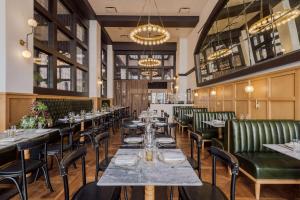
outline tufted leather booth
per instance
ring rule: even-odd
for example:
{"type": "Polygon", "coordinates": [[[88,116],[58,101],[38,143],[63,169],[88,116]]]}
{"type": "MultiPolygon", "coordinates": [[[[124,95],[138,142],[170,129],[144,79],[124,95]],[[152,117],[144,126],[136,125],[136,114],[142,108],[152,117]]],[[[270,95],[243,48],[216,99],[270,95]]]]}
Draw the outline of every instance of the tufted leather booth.
{"type": "Polygon", "coordinates": [[[188,123],[192,123],[189,120],[191,119],[185,115],[189,114],[193,114],[195,112],[207,112],[207,108],[202,108],[186,107],[182,107],[178,109],[178,121],[181,125],[185,125],[183,126],[190,124],[188,123]]]}
{"type": "Polygon", "coordinates": [[[218,134],[218,132],[217,128],[212,127],[209,125],[205,123],[202,122],[205,121],[210,121],[215,120],[217,119],[226,121],[228,120],[235,119],[235,113],[233,112],[194,112],[194,119],[193,123],[194,127],[194,131],[202,136],[202,139],[207,140],[214,138],[217,138],[218,134]]]}
{"type": "Polygon", "coordinates": [[[60,99],[44,99],[41,98],[36,100],[39,101],[43,103],[48,106],[49,113],[55,123],[59,118],[63,118],[64,116],[68,115],[69,112],[74,112],[79,114],[81,110],[90,111],[93,109],[93,105],[92,100],[80,100],[60,99]]]}
{"type": "Polygon", "coordinates": [[[231,150],[236,156],[239,159],[241,167],[256,178],[272,179],[281,178],[300,178],[300,161],[297,160],[280,153],[274,152],[263,146],[263,144],[282,144],[290,142],[294,138],[300,139],[300,122],[287,120],[243,120],[241,121],[233,119],[231,127],[232,140],[231,145],[231,150]]]}

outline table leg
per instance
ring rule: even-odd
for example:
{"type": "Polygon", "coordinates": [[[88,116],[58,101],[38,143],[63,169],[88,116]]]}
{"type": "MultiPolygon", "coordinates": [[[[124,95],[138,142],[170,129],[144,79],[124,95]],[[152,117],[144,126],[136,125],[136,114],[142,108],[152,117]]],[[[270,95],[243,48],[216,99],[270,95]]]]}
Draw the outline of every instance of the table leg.
{"type": "MultiPolygon", "coordinates": [[[[83,131],[84,131],[84,122],[81,122],[81,126],[80,130],[83,131]]],[[[84,143],[84,137],[81,137],[80,140],[80,142],[84,143]]]]}
{"type": "Polygon", "coordinates": [[[147,185],[149,186],[145,186],[145,200],[155,200],[155,187],[152,185],[147,185]]]}
{"type": "Polygon", "coordinates": [[[218,128],[218,138],[221,139],[223,138],[222,129],[223,128],[218,128]]]}

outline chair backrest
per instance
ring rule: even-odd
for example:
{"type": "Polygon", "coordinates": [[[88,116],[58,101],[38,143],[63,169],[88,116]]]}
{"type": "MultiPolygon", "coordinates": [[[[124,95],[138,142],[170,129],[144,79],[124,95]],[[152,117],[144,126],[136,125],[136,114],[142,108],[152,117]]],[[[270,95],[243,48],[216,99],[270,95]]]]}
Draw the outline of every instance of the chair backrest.
{"type": "Polygon", "coordinates": [[[239,172],[239,165],[238,161],[235,156],[234,156],[228,152],[225,151],[219,148],[211,146],[208,151],[211,153],[212,157],[212,168],[213,166],[212,175],[212,185],[215,186],[216,186],[216,161],[217,159],[220,160],[231,169],[231,179],[230,196],[230,200],[234,200],[235,198],[236,178],[239,172]]]}
{"type": "Polygon", "coordinates": [[[61,160],[60,167],[60,174],[63,178],[64,186],[65,200],[69,200],[69,195],[68,176],[68,169],[70,165],[74,164],[77,160],[81,159],[82,163],[82,179],[83,185],[86,185],[86,174],[85,161],[85,157],[87,152],[86,147],[80,147],[80,148],[74,151],[67,155],[61,160]]]}
{"type": "Polygon", "coordinates": [[[98,173],[100,169],[100,146],[104,145],[104,158],[107,165],[109,161],[108,155],[109,135],[108,131],[100,134],[95,137],[95,146],[96,164],[96,172],[95,181],[99,180],[98,179],[98,173]]]}
{"type": "Polygon", "coordinates": [[[197,151],[197,157],[196,161],[198,165],[198,174],[201,179],[201,160],[200,155],[201,151],[200,153],[201,146],[202,144],[200,135],[197,134],[193,132],[191,132],[190,135],[190,142],[191,140],[190,145],[191,157],[194,161],[195,160],[194,157],[194,145],[196,145],[197,151]]]}
{"type": "Polygon", "coordinates": [[[235,116],[235,112],[193,112],[194,116],[193,121],[194,131],[201,131],[201,130],[210,128],[211,127],[207,124],[202,122],[204,121],[208,121],[217,120],[217,119],[226,121],[229,120],[237,118],[235,116]]]}
{"type": "Polygon", "coordinates": [[[41,147],[46,145],[49,139],[49,137],[50,136],[47,135],[43,136],[33,139],[18,143],[16,146],[17,146],[18,151],[21,151],[28,150],[41,147]]]}
{"type": "Polygon", "coordinates": [[[281,144],[289,142],[293,139],[300,139],[300,122],[292,120],[232,120],[231,128],[230,132],[231,136],[231,146],[230,148],[232,153],[247,152],[266,152],[271,150],[264,147],[263,144],[281,144]]]}

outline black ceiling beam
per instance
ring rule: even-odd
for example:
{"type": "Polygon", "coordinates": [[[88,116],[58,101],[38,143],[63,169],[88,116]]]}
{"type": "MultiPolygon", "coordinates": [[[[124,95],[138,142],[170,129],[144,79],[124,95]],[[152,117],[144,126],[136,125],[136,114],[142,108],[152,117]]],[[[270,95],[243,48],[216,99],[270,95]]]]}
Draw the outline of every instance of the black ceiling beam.
{"type": "MultiPolygon", "coordinates": [[[[167,27],[189,28],[193,28],[198,24],[199,20],[199,16],[161,16],[161,19],[160,18],[159,16],[151,16],[151,23],[156,24],[161,24],[161,20],[162,20],[164,26],[167,27]]],[[[137,26],[137,23],[140,17],[140,16],[115,15],[114,15],[97,15],[97,18],[100,22],[102,26],[107,27],[133,27],[137,26]]],[[[148,22],[148,17],[146,16],[142,16],[141,19],[140,24],[144,24],[148,22]]]]}
{"type": "MultiPolygon", "coordinates": [[[[148,46],[144,46],[133,42],[113,42],[113,50],[116,51],[142,51],[149,50],[149,48],[148,46]]],[[[156,51],[176,51],[177,49],[177,43],[175,42],[169,42],[156,46],[151,47],[151,50],[156,51]]]]}

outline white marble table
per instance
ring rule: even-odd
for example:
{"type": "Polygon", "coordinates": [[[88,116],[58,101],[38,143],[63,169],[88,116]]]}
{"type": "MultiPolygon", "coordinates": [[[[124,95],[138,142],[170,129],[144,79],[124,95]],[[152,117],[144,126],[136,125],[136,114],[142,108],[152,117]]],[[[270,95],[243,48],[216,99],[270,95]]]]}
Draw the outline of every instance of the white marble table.
{"type": "Polygon", "coordinates": [[[290,147],[284,144],[264,144],[262,145],[268,148],[278,152],[294,158],[298,160],[300,160],[300,152],[292,151],[294,150],[290,147]]]}
{"type": "Polygon", "coordinates": [[[217,124],[216,121],[202,121],[202,122],[218,129],[218,137],[220,140],[223,136],[222,132],[222,128],[226,127],[225,126],[225,122],[224,121],[220,121],[220,123],[218,122],[217,124]]]}
{"type": "Polygon", "coordinates": [[[0,136],[0,150],[14,146],[21,142],[27,141],[33,139],[47,135],[56,132],[60,130],[56,129],[26,129],[22,130],[18,129],[16,135],[13,137],[8,137],[8,134],[6,133],[1,133],[0,136]]]}
{"type": "MultiPolygon", "coordinates": [[[[100,179],[97,184],[99,186],[145,186],[145,200],[154,199],[154,186],[200,186],[203,184],[187,160],[176,164],[172,164],[163,162],[158,159],[156,154],[154,154],[154,161],[145,161],[143,157],[139,161],[136,166],[132,167],[119,167],[114,164],[114,160],[116,156],[125,155],[136,155],[140,156],[145,154],[143,149],[119,149],[112,161],[109,165],[100,179]]],[[[163,152],[171,151],[175,152],[182,153],[181,149],[161,149],[158,151],[163,152]]]]}

